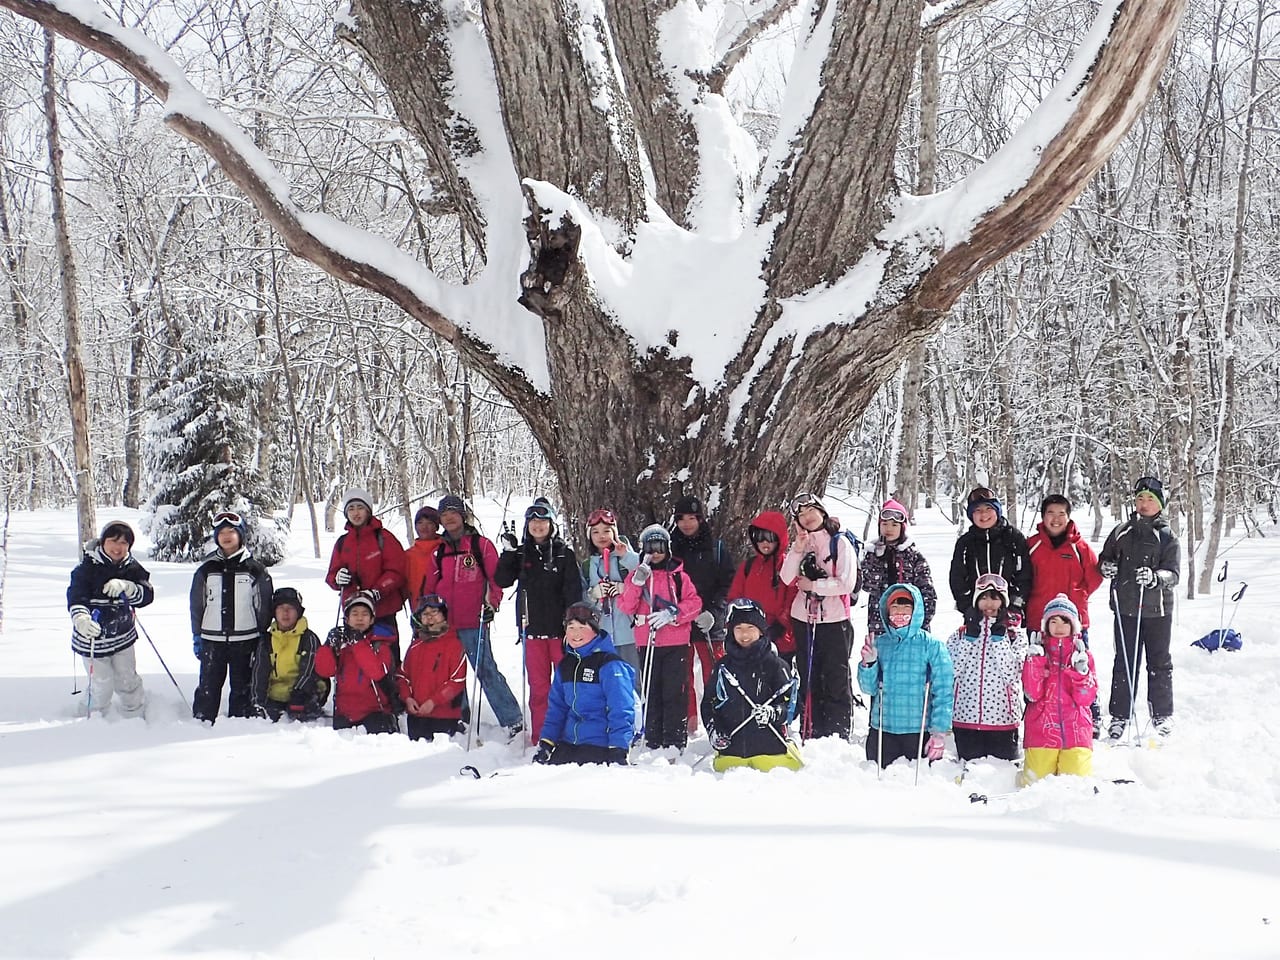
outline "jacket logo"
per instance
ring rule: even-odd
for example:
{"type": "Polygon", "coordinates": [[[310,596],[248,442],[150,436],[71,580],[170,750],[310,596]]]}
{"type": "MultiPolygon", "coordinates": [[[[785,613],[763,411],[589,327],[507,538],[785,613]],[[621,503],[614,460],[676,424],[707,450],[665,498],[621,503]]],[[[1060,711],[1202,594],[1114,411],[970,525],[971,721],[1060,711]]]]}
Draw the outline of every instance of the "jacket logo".
{"type": "Polygon", "coordinates": [[[591,683],[595,682],[595,670],[589,667],[585,667],[582,672],[582,682],[591,683]]]}
{"type": "Polygon", "coordinates": [[[469,553],[462,555],[462,565],[466,568],[472,568],[476,566],[475,558],[469,553]]]}

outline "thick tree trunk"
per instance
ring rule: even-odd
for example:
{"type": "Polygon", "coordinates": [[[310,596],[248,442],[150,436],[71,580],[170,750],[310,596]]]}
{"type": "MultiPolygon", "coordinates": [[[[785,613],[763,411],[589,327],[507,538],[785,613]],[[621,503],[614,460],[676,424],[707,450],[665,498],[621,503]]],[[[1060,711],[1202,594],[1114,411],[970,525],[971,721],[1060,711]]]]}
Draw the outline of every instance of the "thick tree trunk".
{"type": "Polygon", "coordinates": [[[74,457],[78,526],[81,543],[90,541],[96,534],[96,497],[90,438],[90,414],[82,353],[76,267],[66,215],[65,191],[56,97],[54,34],[46,29],[43,80],[43,99],[50,170],[51,210],[54,225],[65,330],[65,363],[74,457]]]}

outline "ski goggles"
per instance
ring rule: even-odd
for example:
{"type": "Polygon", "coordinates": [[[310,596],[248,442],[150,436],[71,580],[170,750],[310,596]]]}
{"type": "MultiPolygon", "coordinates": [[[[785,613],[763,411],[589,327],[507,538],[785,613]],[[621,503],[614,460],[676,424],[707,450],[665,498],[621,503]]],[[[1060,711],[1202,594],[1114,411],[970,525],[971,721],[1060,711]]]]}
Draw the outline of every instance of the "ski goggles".
{"type": "Polygon", "coordinates": [[[793,498],[789,504],[789,513],[793,518],[803,509],[810,507],[817,509],[825,513],[821,500],[816,494],[810,493],[801,493],[793,498]]]}
{"type": "Polygon", "coordinates": [[[763,610],[757,602],[748,598],[738,598],[727,601],[727,610],[731,613],[735,611],[755,612],[763,615],[763,610]]]}
{"type": "Polygon", "coordinates": [[[986,502],[989,503],[998,499],[994,491],[987,487],[977,487],[968,494],[967,501],[968,505],[978,504],[986,502]]]}
{"type": "Polygon", "coordinates": [[[887,508],[881,510],[879,517],[880,521],[889,521],[901,524],[907,523],[907,513],[903,510],[895,508],[887,508]]]}
{"type": "Polygon", "coordinates": [[[214,529],[224,525],[239,526],[244,525],[245,521],[240,513],[232,511],[222,511],[214,515],[212,519],[214,529]]]}
{"type": "Polygon", "coordinates": [[[600,508],[592,511],[587,518],[587,526],[593,526],[602,523],[612,526],[617,526],[616,514],[612,510],[600,508]]]}
{"type": "Polygon", "coordinates": [[[1007,595],[1009,588],[1008,583],[1004,577],[998,574],[992,573],[988,573],[980,575],[975,583],[974,593],[975,597],[989,590],[994,590],[1007,595]]]}
{"type": "Polygon", "coordinates": [[[749,535],[751,542],[757,544],[765,542],[775,543],[779,542],[778,536],[772,531],[758,527],[751,527],[749,531],[749,535]]]}
{"type": "Polygon", "coordinates": [[[564,617],[564,624],[568,625],[571,621],[576,621],[597,629],[600,622],[598,610],[588,603],[582,602],[576,602],[566,609],[564,617]]]}
{"type": "Polygon", "coordinates": [[[552,510],[548,505],[542,504],[534,504],[525,511],[524,518],[526,521],[533,520],[544,520],[551,521],[555,518],[552,510]]]}

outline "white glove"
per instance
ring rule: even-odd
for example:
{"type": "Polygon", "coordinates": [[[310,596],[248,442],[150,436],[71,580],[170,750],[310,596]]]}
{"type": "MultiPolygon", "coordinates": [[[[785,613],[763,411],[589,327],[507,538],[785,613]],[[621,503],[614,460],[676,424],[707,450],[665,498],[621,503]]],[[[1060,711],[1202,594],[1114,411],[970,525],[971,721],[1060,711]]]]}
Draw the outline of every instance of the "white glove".
{"type": "Polygon", "coordinates": [[[649,627],[655,632],[675,622],[677,618],[677,614],[673,611],[669,610],[663,610],[650,615],[647,622],[649,627]]]}
{"type": "Polygon", "coordinates": [[[123,596],[129,603],[135,603],[143,599],[143,591],[140,585],[132,581],[121,578],[115,578],[106,582],[103,587],[104,594],[110,597],[118,597],[123,596]]]}
{"type": "Polygon", "coordinates": [[[340,586],[344,587],[350,584],[354,579],[349,569],[345,567],[341,567],[335,574],[335,582],[340,586]]]}
{"type": "Polygon", "coordinates": [[[97,638],[102,632],[100,624],[93,620],[89,613],[81,611],[72,616],[73,629],[76,635],[85,640],[91,640],[97,638]]]}
{"type": "Polygon", "coordinates": [[[752,712],[752,716],[756,724],[760,726],[768,726],[773,722],[777,715],[777,711],[774,706],[767,704],[756,705],[752,712]]]}
{"type": "Polygon", "coordinates": [[[1100,562],[1099,569],[1102,575],[1106,578],[1111,578],[1115,577],[1118,571],[1118,563],[1108,560],[1100,562]]]}
{"type": "Polygon", "coordinates": [[[1045,655],[1045,648],[1038,638],[1028,646],[1028,657],[1041,657],[1045,655]]]}
{"type": "Polygon", "coordinates": [[[1135,581],[1140,587],[1147,588],[1153,587],[1157,584],[1158,580],[1155,572],[1149,567],[1144,566],[1137,569],[1134,577],[1135,581]]]}
{"type": "Polygon", "coordinates": [[[632,572],[632,580],[635,585],[642,586],[646,583],[652,573],[652,568],[646,563],[642,563],[632,572]]]}
{"type": "Polygon", "coordinates": [[[618,597],[622,591],[622,585],[619,581],[607,580],[601,584],[604,590],[604,595],[608,597],[618,597]]]}
{"type": "Polygon", "coordinates": [[[606,593],[606,582],[602,581],[594,586],[588,591],[588,595],[591,600],[598,603],[609,594],[606,593]]]}
{"type": "Polygon", "coordinates": [[[709,611],[703,610],[695,619],[694,624],[705,634],[709,634],[715,623],[714,615],[709,611]]]}
{"type": "Polygon", "coordinates": [[[1074,653],[1071,658],[1071,666],[1079,673],[1084,674],[1088,674],[1088,655],[1086,651],[1081,650],[1074,653]]]}

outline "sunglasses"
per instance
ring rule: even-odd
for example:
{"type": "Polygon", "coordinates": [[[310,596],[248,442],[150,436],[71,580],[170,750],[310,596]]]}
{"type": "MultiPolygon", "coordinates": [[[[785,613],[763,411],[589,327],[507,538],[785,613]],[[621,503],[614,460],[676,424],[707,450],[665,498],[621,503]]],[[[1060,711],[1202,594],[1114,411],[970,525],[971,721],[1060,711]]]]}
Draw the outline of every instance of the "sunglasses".
{"type": "Polygon", "coordinates": [[[821,510],[821,500],[817,495],[810,493],[802,493],[793,498],[789,504],[789,512],[793,517],[806,507],[813,507],[821,510]]]}
{"type": "Polygon", "coordinates": [[[979,576],[975,584],[975,594],[987,590],[994,590],[1002,592],[1007,592],[1009,588],[1006,580],[1003,576],[993,573],[987,573],[979,576]]]}
{"type": "Polygon", "coordinates": [[[904,524],[907,522],[907,515],[905,511],[894,508],[881,510],[879,518],[882,521],[889,521],[904,524]]]}
{"type": "Polygon", "coordinates": [[[550,507],[543,504],[536,504],[531,506],[525,511],[524,518],[526,521],[535,519],[551,521],[554,519],[554,514],[550,507]]]}
{"type": "Polygon", "coordinates": [[[590,513],[587,519],[587,525],[592,526],[602,523],[612,526],[616,526],[617,522],[615,513],[611,510],[605,509],[596,509],[590,513]]]}
{"type": "Polygon", "coordinates": [[[778,536],[773,532],[764,528],[752,527],[749,532],[750,540],[754,543],[759,543],[766,542],[775,543],[779,542],[778,536]]]}
{"type": "Polygon", "coordinates": [[[241,514],[231,511],[223,511],[214,515],[212,519],[213,526],[216,528],[226,524],[238,526],[245,522],[241,514]]]}

